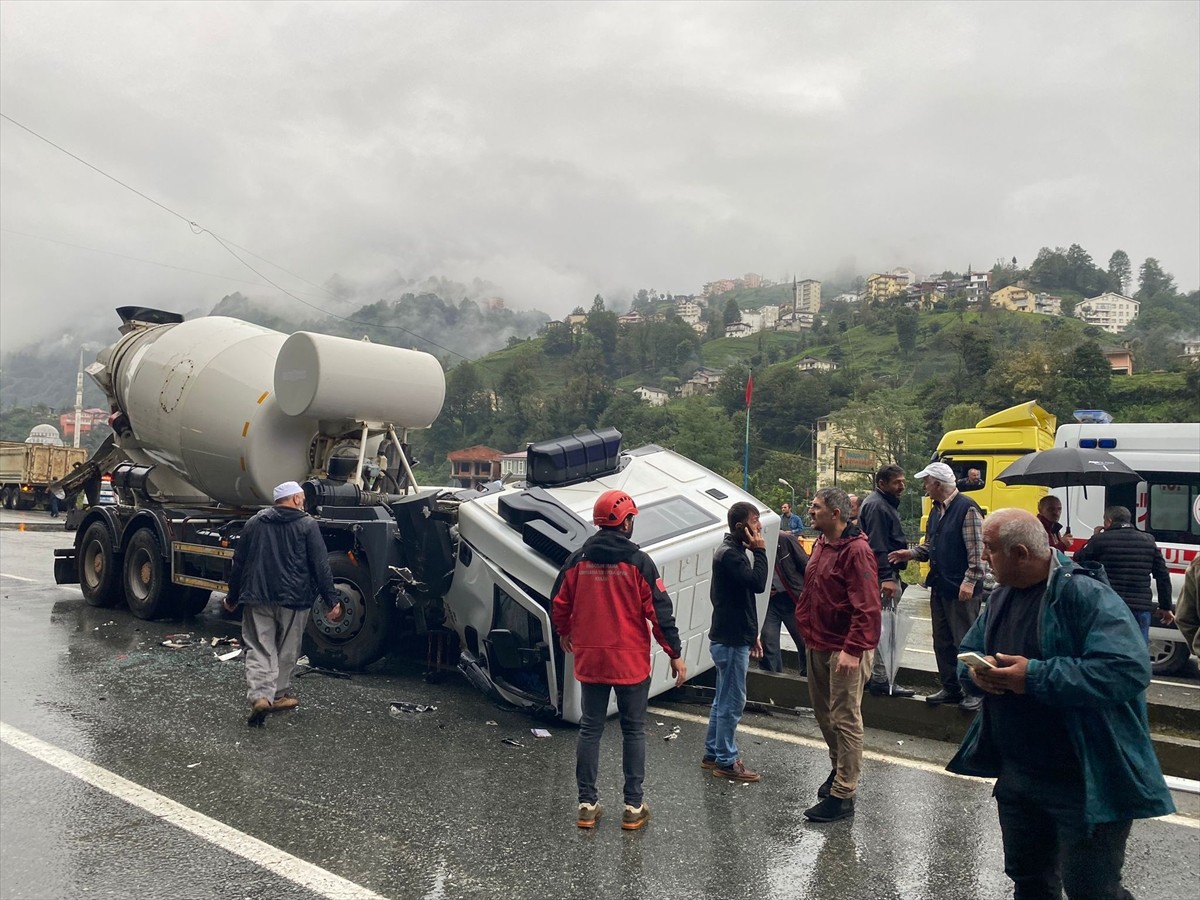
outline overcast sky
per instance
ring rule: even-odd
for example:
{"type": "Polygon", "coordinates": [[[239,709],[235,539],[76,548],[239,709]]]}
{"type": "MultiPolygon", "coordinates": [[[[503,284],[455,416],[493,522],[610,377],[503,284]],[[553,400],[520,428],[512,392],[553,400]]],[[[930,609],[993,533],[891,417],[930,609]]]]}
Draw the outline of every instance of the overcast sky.
{"type": "MultiPolygon", "coordinates": [[[[260,271],[317,306],[345,314],[351,308],[317,288],[338,273],[366,301],[397,295],[397,280],[435,275],[493,282],[511,306],[561,314],[601,292],[623,306],[638,287],[693,293],[706,281],[755,271],[773,279],[863,274],[904,265],[919,272],[989,268],[999,257],[1027,264],[1041,247],[1081,243],[1101,266],[1120,247],[1138,264],[1153,254],[1186,290],[1200,286],[1200,3],[449,3],[5,2],[0,7],[0,111],[184,217],[158,208],[4,119],[0,124],[0,347],[11,349],[33,340],[70,345],[85,324],[117,322],[111,308],[127,303],[205,312],[226,293],[282,297],[187,219],[293,273],[247,257],[260,271]]],[[[284,296],[299,317],[312,312],[284,296]]]]}

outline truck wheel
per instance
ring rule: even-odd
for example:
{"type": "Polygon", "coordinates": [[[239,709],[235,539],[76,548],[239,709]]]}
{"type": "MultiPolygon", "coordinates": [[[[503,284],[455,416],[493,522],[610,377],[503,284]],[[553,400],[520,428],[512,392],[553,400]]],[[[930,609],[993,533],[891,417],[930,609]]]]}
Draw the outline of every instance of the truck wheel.
{"type": "Polygon", "coordinates": [[[126,599],[129,609],[136,617],[148,620],[177,615],[176,596],[167,565],[161,551],[159,539],[151,528],[141,528],[133,535],[126,548],[124,560],[124,584],[126,599]]]}
{"type": "Polygon", "coordinates": [[[113,536],[107,524],[101,521],[97,521],[88,526],[79,545],[77,556],[77,569],[82,592],[87,604],[98,607],[112,607],[120,598],[120,573],[114,550],[113,536]]]}
{"type": "Polygon", "coordinates": [[[26,493],[22,492],[17,488],[13,493],[13,505],[16,510],[26,511],[34,509],[36,505],[36,495],[32,493],[26,493]]]}
{"type": "Polygon", "coordinates": [[[201,614],[207,608],[212,592],[207,588],[198,588],[175,585],[177,614],[184,617],[189,617],[201,614]]]}
{"type": "Polygon", "coordinates": [[[1149,649],[1151,660],[1152,673],[1157,676],[1171,675],[1182,669],[1190,656],[1190,650],[1184,642],[1161,640],[1152,638],[1149,643],[1149,649]]]}
{"type": "Polygon", "coordinates": [[[2,503],[4,509],[13,509],[13,503],[11,491],[9,487],[4,487],[0,493],[0,500],[2,503]]]}
{"type": "Polygon", "coordinates": [[[395,611],[391,602],[377,598],[371,581],[369,569],[361,563],[353,562],[344,554],[334,554],[329,558],[335,585],[341,594],[345,615],[337,624],[330,623],[326,617],[327,608],[320,599],[315,606],[305,632],[303,646],[312,663],[320,667],[355,670],[364,668],[384,655],[395,611]]]}

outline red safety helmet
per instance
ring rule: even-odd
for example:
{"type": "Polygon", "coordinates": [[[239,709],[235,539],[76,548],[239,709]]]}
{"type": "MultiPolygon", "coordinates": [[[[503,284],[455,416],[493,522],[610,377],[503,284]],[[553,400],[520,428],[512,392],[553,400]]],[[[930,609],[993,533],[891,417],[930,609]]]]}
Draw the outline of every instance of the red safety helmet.
{"type": "Polygon", "coordinates": [[[627,517],[637,515],[638,511],[633,499],[625,492],[618,490],[610,490],[601,494],[594,505],[593,516],[593,521],[596,526],[613,527],[621,525],[627,517]]]}

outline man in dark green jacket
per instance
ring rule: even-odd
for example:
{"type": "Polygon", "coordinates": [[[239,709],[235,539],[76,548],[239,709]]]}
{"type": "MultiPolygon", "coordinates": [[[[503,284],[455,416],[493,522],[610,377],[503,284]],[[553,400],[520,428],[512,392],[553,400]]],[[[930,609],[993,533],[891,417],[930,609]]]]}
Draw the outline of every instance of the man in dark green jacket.
{"type": "Polygon", "coordinates": [[[1015,883],[1015,899],[1059,897],[1064,887],[1069,898],[1129,898],[1120,881],[1131,820],[1166,815],[1175,811],[1150,739],[1144,696],[1151,676],[1145,646],[1129,608],[1111,588],[1048,546],[1043,526],[1027,511],[1007,509],[993,512],[983,524],[984,554],[1000,585],[959,649],[980,655],[993,667],[960,665],[960,678],[966,689],[984,693],[982,709],[947,769],[960,774],[994,777],[1007,874],[1015,883]]]}

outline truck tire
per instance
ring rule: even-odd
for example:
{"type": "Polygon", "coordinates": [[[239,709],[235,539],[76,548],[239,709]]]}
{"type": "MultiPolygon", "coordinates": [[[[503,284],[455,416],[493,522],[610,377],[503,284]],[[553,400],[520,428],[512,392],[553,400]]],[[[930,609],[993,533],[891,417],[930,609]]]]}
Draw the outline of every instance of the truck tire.
{"type": "Polygon", "coordinates": [[[207,588],[200,588],[175,585],[177,614],[184,617],[190,617],[200,615],[207,607],[211,597],[212,591],[207,588]]]}
{"type": "Polygon", "coordinates": [[[0,501],[2,501],[3,508],[9,510],[13,509],[13,498],[11,488],[5,486],[0,493],[0,501]]]}
{"type": "Polygon", "coordinates": [[[107,524],[102,521],[94,521],[85,531],[77,552],[77,571],[81,588],[85,601],[92,606],[106,608],[115,605],[121,597],[120,572],[114,549],[114,538],[107,524]]]}
{"type": "Polygon", "coordinates": [[[177,596],[166,561],[162,555],[160,541],[152,528],[140,528],[133,535],[126,548],[124,558],[124,588],[127,605],[136,617],[147,620],[178,615],[177,596]]]}
{"type": "Polygon", "coordinates": [[[34,509],[36,505],[36,494],[31,492],[22,492],[18,489],[14,489],[13,494],[13,504],[15,509],[25,511],[34,509]]]}
{"type": "Polygon", "coordinates": [[[1182,641],[1169,641],[1152,638],[1149,643],[1149,649],[1151,660],[1152,675],[1161,676],[1174,674],[1184,667],[1190,656],[1190,651],[1187,645],[1182,641]]]}
{"type": "Polygon", "coordinates": [[[330,564],[336,587],[341,594],[345,615],[337,624],[329,623],[325,616],[327,609],[319,598],[304,633],[303,648],[313,665],[326,668],[356,670],[364,668],[384,656],[395,613],[395,605],[376,596],[368,567],[340,553],[330,555],[330,564]]]}

